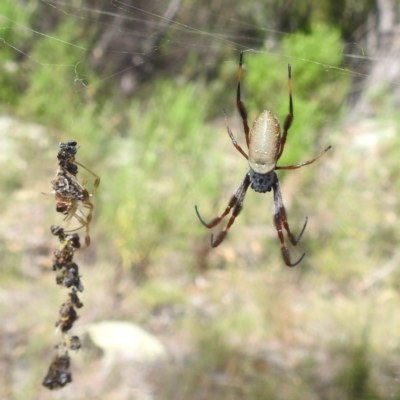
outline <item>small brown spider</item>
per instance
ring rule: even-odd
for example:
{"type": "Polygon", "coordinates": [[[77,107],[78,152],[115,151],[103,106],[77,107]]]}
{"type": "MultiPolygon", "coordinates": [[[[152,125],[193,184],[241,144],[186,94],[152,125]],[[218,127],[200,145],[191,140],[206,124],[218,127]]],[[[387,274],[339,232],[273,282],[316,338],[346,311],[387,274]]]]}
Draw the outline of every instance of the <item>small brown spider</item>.
{"type": "Polygon", "coordinates": [[[90,244],[89,226],[91,221],[94,206],[90,199],[95,195],[95,193],[100,183],[100,178],[94,173],[82,165],[78,164],[84,168],[95,177],[93,190],[90,194],[85,187],[77,180],[75,176],[62,167],[58,169],[56,176],[52,181],[53,190],[56,200],[56,211],[62,213],[66,216],[65,220],[69,221],[73,218],[77,219],[81,225],[75,230],[85,227],[86,231],[85,243],[87,248],[90,244]]]}
{"type": "Polygon", "coordinates": [[[257,117],[250,131],[247,120],[247,114],[244,104],[241,99],[240,88],[242,73],[243,52],[241,52],[239,61],[237,94],[236,101],[238,110],[242,118],[246,142],[249,154],[247,155],[235,139],[229,127],[225,110],[224,112],[227,131],[235,147],[248,161],[250,168],[237,190],[230,200],[224,212],[209,223],[204,222],[195,206],[196,213],[202,224],[208,228],[214,227],[233,209],[232,214],[226,226],[218,235],[214,242],[211,234],[211,246],[216,247],[223,241],[229,229],[242,209],[245,196],[249,186],[257,192],[264,193],[273,191],[274,199],[274,223],[281,245],[282,256],[287,266],[295,266],[303,259],[305,252],[296,263],[292,263],[288,249],[285,243],[283,232],[284,227],[291,243],[296,246],[300,240],[307,224],[308,216],[306,220],[297,240],[290,230],[282,197],[279,181],[275,170],[296,169],[311,164],[332,147],[330,146],[313,159],[295,165],[281,166],[276,165],[284,150],[288,130],[291,126],[293,119],[292,84],[290,63],[288,67],[289,104],[289,112],[284,123],[282,136],[279,120],[272,112],[265,110],[257,117]]]}

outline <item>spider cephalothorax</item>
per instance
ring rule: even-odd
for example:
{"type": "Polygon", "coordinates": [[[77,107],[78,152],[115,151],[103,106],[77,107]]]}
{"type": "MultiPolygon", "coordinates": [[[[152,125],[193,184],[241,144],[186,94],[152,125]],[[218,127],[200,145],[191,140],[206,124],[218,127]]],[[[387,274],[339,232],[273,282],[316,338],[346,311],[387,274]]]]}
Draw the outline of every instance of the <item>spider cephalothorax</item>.
{"type": "Polygon", "coordinates": [[[270,192],[272,189],[274,184],[276,184],[277,178],[278,180],[276,173],[273,171],[266,174],[262,174],[258,173],[251,169],[248,173],[251,184],[251,188],[257,192],[262,193],[270,192]]]}
{"type": "Polygon", "coordinates": [[[248,156],[236,141],[228,124],[226,114],[224,109],[227,131],[235,147],[248,161],[250,169],[234,194],[224,212],[209,223],[204,222],[200,215],[196,205],[195,210],[201,222],[208,228],[214,227],[233,209],[232,214],[226,226],[218,235],[214,242],[211,234],[211,247],[217,247],[224,239],[229,229],[242,209],[245,196],[249,186],[257,192],[262,193],[273,191],[274,201],[274,223],[281,245],[282,256],[287,266],[295,266],[303,259],[304,253],[297,262],[292,263],[288,249],[285,243],[283,232],[284,228],[292,245],[296,246],[301,238],[307,224],[307,217],[300,234],[297,238],[293,235],[289,227],[285,208],[283,202],[278,176],[274,171],[285,169],[296,169],[311,164],[330,149],[331,145],[313,159],[298,164],[287,166],[276,166],[283,152],[288,131],[291,126],[293,119],[292,84],[290,63],[288,67],[289,99],[289,112],[284,123],[282,135],[278,118],[271,112],[265,109],[255,120],[250,130],[248,125],[246,109],[241,99],[240,90],[242,71],[243,52],[241,52],[239,61],[237,95],[236,100],[238,110],[242,118],[246,142],[248,149],[248,156]]]}

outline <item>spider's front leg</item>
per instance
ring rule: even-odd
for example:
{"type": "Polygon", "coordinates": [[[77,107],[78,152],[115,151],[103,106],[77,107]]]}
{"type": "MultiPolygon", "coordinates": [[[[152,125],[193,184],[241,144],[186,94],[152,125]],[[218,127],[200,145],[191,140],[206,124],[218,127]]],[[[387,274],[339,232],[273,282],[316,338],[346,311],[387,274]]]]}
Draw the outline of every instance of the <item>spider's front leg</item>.
{"type": "Polygon", "coordinates": [[[232,142],[236,149],[247,159],[248,159],[248,156],[237,142],[229,126],[227,116],[225,109],[223,109],[227,131],[229,136],[230,136],[232,142]]]}
{"type": "Polygon", "coordinates": [[[215,218],[208,224],[202,219],[198,211],[197,206],[195,208],[197,215],[202,224],[208,228],[211,228],[217,225],[230,211],[234,207],[232,215],[229,220],[226,226],[218,235],[215,241],[213,239],[213,235],[211,235],[211,246],[216,247],[223,241],[231,226],[243,207],[243,202],[248,188],[250,183],[250,178],[248,173],[245,177],[235,193],[230,200],[230,201],[224,212],[219,216],[215,218]]]}
{"type": "Polygon", "coordinates": [[[274,224],[278,234],[279,239],[281,244],[281,248],[282,256],[287,266],[291,267],[295,266],[301,262],[305,255],[305,252],[296,263],[292,263],[290,259],[290,254],[285,242],[282,227],[282,223],[287,233],[290,241],[292,245],[296,246],[300,240],[306,227],[308,220],[307,216],[303,227],[297,239],[295,237],[290,230],[284,205],[278,179],[273,186],[274,200],[274,224]]]}
{"type": "Polygon", "coordinates": [[[242,100],[241,99],[241,87],[242,71],[243,55],[243,51],[240,52],[240,57],[238,71],[238,79],[237,94],[236,99],[237,107],[242,119],[245,135],[247,147],[249,147],[250,142],[249,135],[249,128],[247,118],[247,112],[244,104],[242,100]]]}
{"type": "MultiPolygon", "coordinates": [[[[85,239],[85,247],[82,247],[82,249],[89,247],[91,241],[89,231],[89,225],[90,221],[86,215],[86,217],[84,216],[78,215],[78,208],[71,217],[72,218],[73,217],[77,219],[77,220],[80,224],[81,225],[76,228],[71,230],[64,231],[67,233],[69,233],[77,231],[81,229],[81,228],[85,228],[86,232],[85,239]]],[[[90,218],[91,220],[91,215],[90,218]]]]}

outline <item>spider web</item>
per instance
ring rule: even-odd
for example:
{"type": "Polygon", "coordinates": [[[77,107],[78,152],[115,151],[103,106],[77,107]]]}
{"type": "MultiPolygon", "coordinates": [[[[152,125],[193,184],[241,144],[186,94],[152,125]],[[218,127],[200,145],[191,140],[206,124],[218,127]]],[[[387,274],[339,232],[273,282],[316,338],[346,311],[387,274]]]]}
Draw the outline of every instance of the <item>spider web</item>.
{"type": "MultiPolygon", "coordinates": [[[[367,87],[382,84],[390,85],[395,93],[399,93],[400,83],[395,40],[392,50],[370,55],[366,48],[358,43],[341,44],[342,67],[322,61],[316,55],[287,53],[273,43],[296,35],[291,33],[273,29],[271,23],[256,22],[247,18],[241,18],[236,11],[239,3],[227,0],[219,8],[203,6],[181,0],[136,2],[126,0],[109,2],[99,1],[20,1],[18,15],[9,15],[3,8],[16,0],[3,0],[0,10],[0,49],[10,49],[14,55],[14,60],[2,66],[5,71],[12,71],[23,80],[26,68],[33,66],[47,72],[57,80],[60,69],[70,71],[69,78],[63,81],[61,86],[66,90],[73,93],[77,115],[85,95],[90,96],[104,85],[115,85],[125,96],[134,96],[142,88],[140,80],[151,82],[162,72],[160,65],[165,66],[167,73],[178,79],[190,52],[200,54],[194,63],[195,74],[201,71],[207,71],[212,75],[215,59],[212,54],[219,52],[223,57],[217,61],[229,66],[233,77],[236,72],[239,51],[245,51],[247,59],[256,54],[261,54],[266,60],[274,58],[281,67],[282,83],[286,78],[287,64],[314,65],[325,71],[327,76],[341,74],[350,77],[355,83],[352,90],[357,94],[352,114],[365,113],[361,92],[367,87]],[[76,40],[70,39],[71,33],[54,31],[51,19],[66,18],[76,30],[91,25],[103,33],[94,45],[82,44],[78,34],[76,40]],[[28,51],[29,43],[25,44],[21,37],[30,41],[40,37],[53,44],[54,52],[37,56],[28,51]],[[29,22],[33,12],[37,13],[38,6],[44,16],[51,13],[50,26],[43,25],[37,28],[29,22]],[[82,70],[95,68],[101,78],[86,77],[82,70]],[[66,59],[60,58],[59,54],[66,54],[65,49],[71,50],[71,56],[66,59]],[[192,18],[189,24],[183,16],[198,15],[198,20],[192,18]],[[11,34],[2,35],[1,30],[5,31],[12,26],[11,34]],[[213,21],[210,27],[203,21],[213,21]],[[24,67],[20,67],[22,60],[26,63],[24,67]]],[[[59,92],[55,93],[49,88],[46,101],[50,105],[54,96],[60,96],[59,92]]],[[[236,81],[232,81],[229,90],[233,105],[236,81]]],[[[231,191],[239,179],[236,175],[228,184],[231,191]]],[[[269,107],[273,105],[276,94],[268,96],[269,107]]],[[[344,195],[339,201],[345,206],[349,199],[344,195]]],[[[335,121],[326,121],[328,126],[335,127],[335,121]]],[[[264,71],[267,80],[271,71],[264,71]]],[[[246,92],[246,100],[251,94],[246,92]]],[[[376,136],[371,143],[376,144],[376,136]]],[[[371,276],[372,282],[378,281],[371,276]]]]}
{"type": "MultiPolygon", "coordinates": [[[[82,58],[77,58],[75,63],[67,64],[50,54],[40,59],[35,58],[13,42],[12,37],[6,40],[0,36],[1,45],[9,47],[21,56],[29,58],[32,62],[50,70],[54,67],[71,68],[75,74],[75,82],[80,82],[81,87],[76,90],[84,90],[93,85],[99,86],[106,81],[158,59],[167,57],[166,53],[179,53],[180,49],[200,49],[208,53],[223,48],[228,55],[223,62],[237,64],[237,51],[261,52],[267,57],[280,58],[284,64],[295,60],[318,65],[329,73],[334,71],[353,76],[367,77],[360,67],[364,61],[376,61],[380,59],[366,56],[363,47],[356,43],[344,44],[342,50],[343,61],[358,59],[358,63],[351,62],[352,68],[342,68],[312,59],[308,59],[306,53],[303,58],[281,53],[279,49],[269,51],[262,45],[268,35],[282,37],[292,34],[271,29],[235,18],[233,11],[218,10],[217,30],[205,30],[203,26],[198,27],[179,22],[179,15],[197,11],[195,6],[190,7],[180,0],[171,0],[167,6],[163,15],[151,11],[152,8],[160,8],[160,1],[154,0],[148,3],[148,9],[135,6],[129,2],[116,0],[109,2],[111,9],[106,11],[100,7],[96,9],[96,2],[92,2],[91,6],[75,1],[40,1],[43,12],[50,11],[56,14],[67,16],[80,24],[97,24],[105,26],[118,22],[123,28],[116,25],[114,29],[123,37],[128,37],[134,47],[134,43],[139,41],[146,42],[147,49],[137,52],[133,51],[119,50],[117,43],[115,49],[107,50],[107,57],[116,57],[127,56],[131,58],[131,65],[106,76],[100,80],[86,85],[84,77],[79,75],[79,64],[86,62],[91,54],[102,51],[98,48],[81,46],[77,43],[65,40],[59,36],[32,28],[25,22],[20,23],[19,19],[26,21],[37,5],[35,1],[20,2],[20,18],[16,19],[0,11],[0,19],[3,31],[10,24],[14,32],[23,32],[36,36],[41,36],[62,46],[78,49],[82,58]],[[244,35],[238,37],[236,32],[241,30],[263,33],[258,39],[244,35]],[[102,22],[97,19],[99,14],[110,16],[110,21],[102,22]],[[90,11],[92,18],[85,17],[90,11]]],[[[390,80],[392,84],[398,85],[397,80],[390,80]]],[[[204,68],[204,64],[199,63],[199,69],[204,68]]],[[[209,11],[205,9],[201,11],[207,15],[209,11]]],[[[229,1],[225,6],[229,9],[229,1]]]]}

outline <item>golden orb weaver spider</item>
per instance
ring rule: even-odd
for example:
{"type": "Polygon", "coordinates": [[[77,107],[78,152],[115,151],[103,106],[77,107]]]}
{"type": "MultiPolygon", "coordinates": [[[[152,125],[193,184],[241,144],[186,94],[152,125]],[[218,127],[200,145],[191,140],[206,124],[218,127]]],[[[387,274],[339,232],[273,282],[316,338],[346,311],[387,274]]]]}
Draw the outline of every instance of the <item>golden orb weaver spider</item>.
{"type": "Polygon", "coordinates": [[[242,119],[246,142],[248,149],[248,156],[237,142],[228,124],[226,113],[224,109],[225,122],[228,134],[234,146],[248,161],[250,169],[242,181],[235,193],[231,198],[228,205],[223,213],[207,223],[202,219],[196,205],[195,209],[198,217],[204,226],[211,228],[215,227],[233,209],[232,214],[226,226],[217,236],[215,240],[211,237],[211,246],[216,247],[223,241],[231,226],[243,207],[243,202],[249,186],[257,192],[262,193],[273,191],[274,201],[274,224],[277,231],[281,246],[281,253],[286,265],[292,267],[300,263],[304,257],[305,253],[295,262],[291,263],[290,254],[285,242],[283,231],[284,228],[292,245],[296,246],[300,240],[307,225],[308,216],[297,239],[290,230],[284,205],[280,186],[276,170],[296,169],[313,163],[332,147],[330,145],[315,158],[295,165],[281,166],[276,165],[283,153],[288,131],[292,124],[294,114],[293,110],[291,64],[288,65],[289,111],[284,124],[282,135],[278,118],[270,111],[264,109],[255,120],[251,129],[249,129],[246,110],[241,97],[241,87],[243,54],[243,50],[240,54],[238,73],[238,81],[236,101],[238,110],[242,119]]]}

